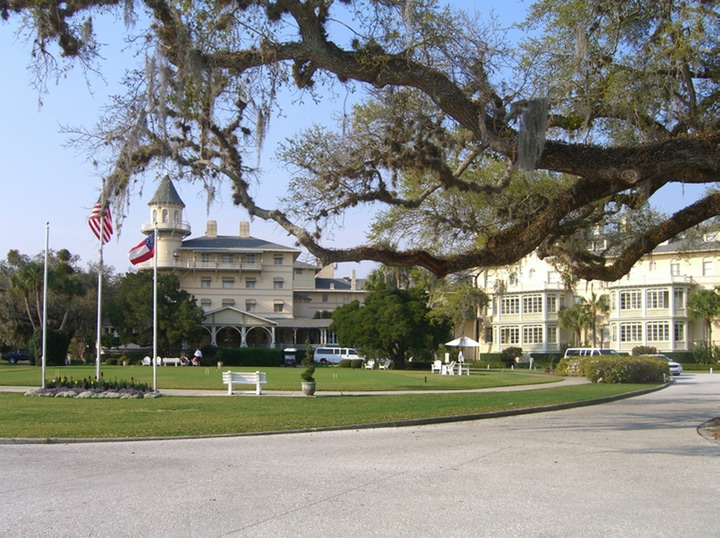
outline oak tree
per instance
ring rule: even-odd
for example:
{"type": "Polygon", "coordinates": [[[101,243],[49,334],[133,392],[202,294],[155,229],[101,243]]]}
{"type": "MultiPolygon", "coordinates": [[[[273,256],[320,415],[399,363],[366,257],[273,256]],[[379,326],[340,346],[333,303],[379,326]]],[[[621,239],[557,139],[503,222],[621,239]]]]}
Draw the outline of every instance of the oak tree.
{"type": "Polygon", "coordinates": [[[205,181],[212,191],[217,180],[231,181],[235,200],[253,216],[274,221],[323,262],[372,260],[395,266],[422,266],[441,276],[471,268],[510,264],[534,251],[567,267],[577,278],[614,280],[626,273],[639,258],[659,244],[718,215],[720,193],[713,191],[673,214],[648,213],[647,200],[669,183],[714,185],[720,173],[718,3],[699,0],[538,0],[531,5],[519,41],[506,41],[496,22],[454,10],[435,0],[218,0],[205,2],[102,0],[0,0],[2,17],[21,19],[33,31],[36,61],[52,66],[58,54],[92,67],[102,48],[93,24],[102,16],[125,18],[129,42],[143,53],[134,55],[142,63],[128,72],[124,94],[118,95],[97,128],[79,133],[94,153],[109,150],[108,194],[121,206],[138,178],[151,171],[176,166],[178,176],[205,181]],[[316,126],[289,139],[280,152],[289,167],[288,196],[276,207],[266,207],[256,198],[252,164],[270,121],[283,121],[279,96],[290,87],[296,88],[296,102],[314,98],[338,109],[339,126],[316,126]],[[349,209],[366,205],[379,215],[367,240],[353,247],[328,247],[327,238],[349,209]],[[357,99],[351,111],[344,107],[343,91],[357,99]],[[597,236],[603,238],[604,249],[593,249],[597,236]]]}

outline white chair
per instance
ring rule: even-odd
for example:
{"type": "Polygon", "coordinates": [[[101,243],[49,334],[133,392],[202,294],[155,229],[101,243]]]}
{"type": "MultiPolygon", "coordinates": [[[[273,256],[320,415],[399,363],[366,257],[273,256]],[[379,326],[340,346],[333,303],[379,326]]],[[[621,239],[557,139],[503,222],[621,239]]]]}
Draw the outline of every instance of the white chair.
{"type": "Polygon", "coordinates": [[[388,370],[391,363],[392,362],[388,359],[383,359],[378,361],[378,368],[381,370],[388,370]]]}
{"type": "Polygon", "coordinates": [[[374,367],[375,361],[374,359],[371,359],[366,362],[365,363],[364,367],[366,368],[364,369],[371,369],[371,371],[374,367]]]}
{"type": "Polygon", "coordinates": [[[442,365],[442,369],[441,374],[444,375],[453,375],[455,374],[454,369],[455,363],[457,362],[453,361],[451,363],[445,364],[442,365]]]}
{"type": "Polygon", "coordinates": [[[431,374],[436,371],[440,373],[442,370],[442,361],[440,360],[436,360],[432,363],[431,368],[431,374]]]}

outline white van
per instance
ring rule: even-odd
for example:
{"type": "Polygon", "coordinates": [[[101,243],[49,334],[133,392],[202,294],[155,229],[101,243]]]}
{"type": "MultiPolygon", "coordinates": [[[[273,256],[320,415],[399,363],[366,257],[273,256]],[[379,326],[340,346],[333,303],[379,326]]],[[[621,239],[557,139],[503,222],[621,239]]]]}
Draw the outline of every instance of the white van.
{"type": "Polygon", "coordinates": [[[583,348],[568,348],[565,352],[564,358],[572,356],[598,356],[602,355],[619,356],[619,354],[616,350],[607,348],[596,348],[587,347],[583,348]]]}
{"type": "Polygon", "coordinates": [[[323,364],[336,364],[345,359],[352,360],[364,360],[364,357],[359,356],[357,350],[353,348],[329,347],[320,347],[315,349],[314,354],[314,361],[323,364]]]}

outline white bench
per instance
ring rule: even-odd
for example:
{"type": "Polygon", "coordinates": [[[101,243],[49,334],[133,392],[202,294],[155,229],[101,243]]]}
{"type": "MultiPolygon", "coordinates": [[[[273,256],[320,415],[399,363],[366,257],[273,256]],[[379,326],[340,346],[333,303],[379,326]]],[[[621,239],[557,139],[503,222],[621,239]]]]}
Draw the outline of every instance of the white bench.
{"type": "Polygon", "coordinates": [[[181,358],[162,358],[161,360],[163,365],[166,366],[169,364],[173,364],[175,367],[183,365],[182,364],[182,362],[181,358]]]}
{"type": "Polygon", "coordinates": [[[266,384],[266,373],[257,371],[255,372],[237,372],[227,371],[223,373],[223,383],[228,385],[228,395],[233,395],[233,385],[256,385],[256,394],[261,396],[261,384],[266,384]]]}

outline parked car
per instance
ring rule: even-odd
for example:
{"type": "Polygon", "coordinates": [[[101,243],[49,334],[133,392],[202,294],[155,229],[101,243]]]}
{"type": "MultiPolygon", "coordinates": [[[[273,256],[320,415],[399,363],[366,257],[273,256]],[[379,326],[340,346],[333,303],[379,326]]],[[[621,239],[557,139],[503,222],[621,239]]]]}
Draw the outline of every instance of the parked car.
{"type": "Polygon", "coordinates": [[[619,354],[616,350],[607,348],[601,348],[584,347],[580,348],[568,348],[565,352],[565,358],[572,356],[598,356],[603,355],[618,356],[619,354]]]}
{"type": "Polygon", "coordinates": [[[663,354],[648,354],[642,356],[645,357],[656,358],[666,360],[668,364],[671,375],[679,375],[683,373],[683,368],[681,364],[674,361],[670,358],[663,354]]]}
{"type": "Polygon", "coordinates": [[[315,349],[314,354],[314,362],[318,362],[322,364],[337,364],[342,360],[350,359],[351,360],[364,360],[364,357],[360,356],[359,355],[356,349],[352,348],[330,347],[320,347],[315,349]]]}
{"type": "Polygon", "coordinates": [[[31,360],[31,356],[28,350],[24,349],[20,349],[16,350],[2,353],[2,358],[10,364],[14,364],[20,361],[24,360],[29,361],[31,360]]]}

